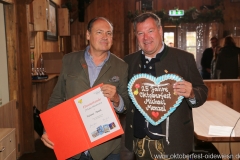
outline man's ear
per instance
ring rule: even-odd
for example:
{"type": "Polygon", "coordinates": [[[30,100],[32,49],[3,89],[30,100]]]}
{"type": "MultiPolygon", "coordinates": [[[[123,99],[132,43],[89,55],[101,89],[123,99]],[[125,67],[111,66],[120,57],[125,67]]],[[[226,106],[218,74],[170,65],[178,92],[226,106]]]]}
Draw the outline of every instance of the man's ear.
{"type": "Polygon", "coordinates": [[[90,33],[87,29],[86,34],[86,39],[89,40],[90,40],[90,33]]]}
{"type": "Polygon", "coordinates": [[[159,28],[159,34],[163,36],[163,32],[162,27],[161,25],[159,28]]]}

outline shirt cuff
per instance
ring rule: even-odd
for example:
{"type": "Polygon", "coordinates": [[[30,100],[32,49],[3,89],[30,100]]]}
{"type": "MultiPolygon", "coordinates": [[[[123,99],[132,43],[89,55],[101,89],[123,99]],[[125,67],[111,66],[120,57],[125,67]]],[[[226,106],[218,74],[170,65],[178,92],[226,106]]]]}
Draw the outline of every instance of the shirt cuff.
{"type": "Polygon", "coordinates": [[[193,105],[197,104],[196,103],[196,99],[194,98],[188,98],[189,102],[193,105]]]}
{"type": "MultiPolygon", "coordinates": [[[[119,94],[120,102],[119,100],[119,105],[120,106],[116,107],[113,105],[116,111],[119,113],[123,112],[124,108],[124,103],[122,98],[119,94]]],[[[112,104],[113,104],[113,103],[112,102],[112,104]]]]}

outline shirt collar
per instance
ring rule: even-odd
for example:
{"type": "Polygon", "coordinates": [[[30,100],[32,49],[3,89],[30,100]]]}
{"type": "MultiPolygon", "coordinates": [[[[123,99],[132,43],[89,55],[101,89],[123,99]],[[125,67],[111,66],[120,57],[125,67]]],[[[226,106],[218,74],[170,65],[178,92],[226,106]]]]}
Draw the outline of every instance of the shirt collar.
{"type": "MultiPolygon", "coordinates": [[[[85,59],[86,61],[90,61],[93,62],[92,57],[89,52],[89,50],[90,46],[87,46],[85,50],[85,59]]],[[[107,54],[107,56],[105,60],[100,64],[97,66],[103,66],[109,58],[110,56],[110,51],[108,51],[107,54]]]]}

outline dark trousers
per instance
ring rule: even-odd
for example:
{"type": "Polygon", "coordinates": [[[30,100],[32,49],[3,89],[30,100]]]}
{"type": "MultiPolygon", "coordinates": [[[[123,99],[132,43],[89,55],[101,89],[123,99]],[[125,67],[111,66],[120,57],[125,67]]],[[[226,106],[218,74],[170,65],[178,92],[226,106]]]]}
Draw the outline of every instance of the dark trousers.
{"type": "MultiPolygon", "coordinates": [[[[93,159],[89,153],[87,155],[84,153],[82,153],[80,158],[78,159],[72,158],[67,159],[69,160],[93,160],[93,159]]],[[[109,156],[104,159],[105,160],[120,160],[120,154],[109,154],[111,155],[107,155],[109,156]]]]}
{"type": "Polygon", "coordinates": [[[69,160],[93,160],[90,154],[86,155],[85,153],[82,153],[80,158],[78,159],[72,158],[67,159],[69,160]]]}

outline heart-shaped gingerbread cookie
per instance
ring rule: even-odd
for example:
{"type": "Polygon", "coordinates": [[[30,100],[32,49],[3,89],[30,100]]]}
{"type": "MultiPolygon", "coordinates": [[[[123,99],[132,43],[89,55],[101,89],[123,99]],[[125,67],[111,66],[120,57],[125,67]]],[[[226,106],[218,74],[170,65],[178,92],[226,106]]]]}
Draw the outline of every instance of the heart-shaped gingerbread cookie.
{"type": "Polygon", "coordinates": [[[166,74],[157,78],[151,75],[147,74],[138,74],[133,77],[132,78],[128,84],[128,91],[131,99],[133,103],[140,112],[146,119],[148,121],[153,125],[157,125],[161,123],[163,121],[172,113],[173,113],[180,104],[182,102],[183,96],[174,95],[173,86],[174,83],[178,81],[182,81],[183,79],[177,75],[175,74],[166,74]]]}

